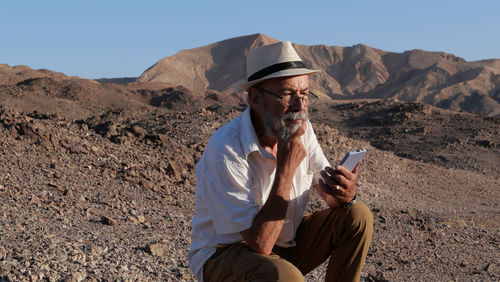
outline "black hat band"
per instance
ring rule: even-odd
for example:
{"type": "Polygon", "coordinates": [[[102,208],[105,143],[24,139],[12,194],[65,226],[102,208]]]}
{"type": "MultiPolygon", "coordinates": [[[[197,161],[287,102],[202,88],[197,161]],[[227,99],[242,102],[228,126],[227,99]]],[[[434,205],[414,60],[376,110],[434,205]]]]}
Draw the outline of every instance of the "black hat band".
{"type": "Polygon", "coordinates": [[[306,68],[304,63],[301,61],[290,61],[292,62],[287,62],[279,63],[269,66],[257,72],[248,77],[248,82],[254,81],[276,72],[288,69],[306,68]]]}

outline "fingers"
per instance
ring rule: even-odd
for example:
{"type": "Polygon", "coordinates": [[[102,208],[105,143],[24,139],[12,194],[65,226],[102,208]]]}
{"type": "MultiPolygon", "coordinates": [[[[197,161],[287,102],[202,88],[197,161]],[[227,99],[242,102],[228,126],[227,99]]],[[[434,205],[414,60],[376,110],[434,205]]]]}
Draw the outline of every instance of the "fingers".
{"type": "Polygon", "coordinates": [[[357,173],[352,172],[350,171],[346,168],[342,166],[338,165],[335,169],[331,168],[328,168],[329,170],[337,173],[343,176],[347,179],[354,179],[357,174],[357,173]]]}
{"type": "Polygon", "coordinates": [[[358,170],[361,162],[359,162],[356,166],[352,173],[347,169],[341,166],[336,166],[335,168],[327,167],[320,172],[322,179],[319,179],[319,186],[322,192],[336,199],[340,203],[349,203],[355,197],[356,193],[356,183],[358,174],[358,170]]]}
{"type": "Polygon", "coordinates": [[[348,182],[342,183],[345,181],[339,182],[341,181],[337,181],[335,177],[333,177],[324,170],[320,172],[322,178],[320,178],[320,186],[330,194],[333,195],[341,195],[345,194],[348,188],[352,186],[348,182]]]}
{"type": "MultiPolygon", "coordinates": [[[[321,178],[319,181],[318,187],[319,185],[319,191],[327,202],[328,203],[334,201],[337,203],[346,203],[350,201],[351,195],[355,195],[355,192],[352,192],[339,186],[338,190],[330,188],[321,178]]],[[[335,205],[333,204],[332,203],[331,207],[335,205]]]]}
{"type": "Polygon", "coordinates": [[[302,161],[306,157],[307,153],[303,145],[299,140],[298,142],[282,143],[278,143],[278,150],[276,158],[277,160],[277,171],[281,172],[286,171],[291,172],[292,177],[293,174],[302,161]]]}
{"type": "Polygon", "coordinates": [[[302,136],[305,132],[307,128],[307,124],[306,120],[303,120],[302,124],[291,136],[291,138],[298,138],[302,136]]]}
{"type": "Polygon", "coordinates": [[[322,187],[329,191],[331,195],[336,196],[340,195],[341,196],[355,193],[355,187],[357,179],[357,173],[352,173],[347,169],[341,166],[338,166],[334,169],[328,166],[322,171],[320,173],[323,178],[319,180],[323,184],[322,187]]]}
{"type": "Polygon", "coordinates": [[[352,173],[356,174],[356,175],[358,174],[358,170],[362,162],[362,160],[360,160],[353,170],[352,173]]]}
{"type": "Polygon", "coordinates": [[[348,191],[341,186],[337,184],[336,184],[332,186],[326,183],[323,179],[319,179],[319,185],[320,187],[323,191],[324,192],[333,196],[342,196],[348,191]]]}
{"type": "Polygon", "coordinates": [[[334,169],[330,167],[326,167],[324,171],[326,171],[336,182],[342,186],[347,187],[347,185],[351,182],[356,182],[357,176],[358,175],[351,172],[347,169],[341,166],[337,166],[336,169],[334,169]]]}
{"type": "Polygon", "coordinates": [[[320,172],[321,176],[322,176],[322,180],[330,187],[334,187],[334,186],[339,184],[331,175],[324,170],[320,172]]]}

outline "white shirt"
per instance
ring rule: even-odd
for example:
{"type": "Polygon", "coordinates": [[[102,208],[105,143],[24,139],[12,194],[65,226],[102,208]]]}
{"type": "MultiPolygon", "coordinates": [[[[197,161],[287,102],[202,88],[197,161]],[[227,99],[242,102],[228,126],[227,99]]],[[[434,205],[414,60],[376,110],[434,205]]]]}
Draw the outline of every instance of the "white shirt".
{"type": "MultiPolygon", "coordinates": [[[[188,259],[192,270],[198,280],[203,282],[203,265],[215,252],[217,244],[229,244],[238,242],[243,240],[240,232],[252,227],[253,220],[268,198],[274,181],[276,166],[276,160],[273,155],[264,149],[260,144],[251,121],[249,108],[240,115],[216,131],[212,136],[202,156],[195,169],[196,177],[195,208],[195,215],[192,222],[192,241],[188,259]]],[[[307,152],[306,156],[295,172],[286,216],[282,230],[275,245],[286,247],[295,246],[294,238],[296,230],[302,219],[309,199],[312,182],[317,183],[320,171],[329,165],[318,143],[310,122],[307,120],[307,129],[301,138],[307,152]]]]}

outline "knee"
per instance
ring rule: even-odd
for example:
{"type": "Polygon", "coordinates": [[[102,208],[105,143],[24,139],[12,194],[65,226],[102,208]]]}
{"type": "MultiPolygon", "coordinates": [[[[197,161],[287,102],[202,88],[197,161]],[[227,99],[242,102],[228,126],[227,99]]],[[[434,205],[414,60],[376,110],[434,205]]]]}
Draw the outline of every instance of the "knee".
{"type": "Polygon", "coordinates": [[[286,260],[282,259],[279,259],[277,263],[275,263],[275,265],[278,271],[278,281],[297,281],[297,282],[301,281],[303,282],[304,278],[300,270],[291,263],[286,260]]]}
{"type": "Polygon", "coordinates": [[[349,209],[346,219],[347,219],[346,225],[353,231],[357,233],[365,233],[371,237],[373,230],[373,215],[369,208],[363,203],[363,202],[359,201],[349,209]]]}
{"type": "Polygon", "coordinates": [[[291,263],[283,259],[272,257],[276,255],[271,255],[265,262],[260,264],[257,269],[254,269],[249,277],[245,277],[247,281],[304,281],[304,278],[300,270],[291,263]]]}

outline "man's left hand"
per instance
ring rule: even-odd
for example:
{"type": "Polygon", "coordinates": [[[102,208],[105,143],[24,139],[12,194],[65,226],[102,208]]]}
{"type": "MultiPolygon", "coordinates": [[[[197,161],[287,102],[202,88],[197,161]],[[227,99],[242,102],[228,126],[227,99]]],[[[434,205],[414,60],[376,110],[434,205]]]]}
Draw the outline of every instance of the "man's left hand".
{"type": "Polygon", "coordinates": [[[356,183],[358,175],[358,169],[361,163],[361,160],[356,166],[352,172],[342,166],[338,166],[334,169],[330,167],[326,167],[321,173],[322,179],[319,180],[319,187],[327,203],[332,208],[340,206],[338,205],[346,204],[352,201],[356,195],[356,183]]]}

